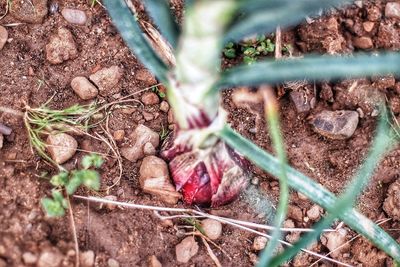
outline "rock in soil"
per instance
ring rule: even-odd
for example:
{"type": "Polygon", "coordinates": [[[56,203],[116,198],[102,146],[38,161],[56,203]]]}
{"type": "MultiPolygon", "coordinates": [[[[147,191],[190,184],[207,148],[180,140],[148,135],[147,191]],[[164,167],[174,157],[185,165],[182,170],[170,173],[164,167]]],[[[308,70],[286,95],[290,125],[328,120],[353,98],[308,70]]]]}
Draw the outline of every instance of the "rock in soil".
{"type": "Polygon", "coordinates": [[[343,110],[341,111],[323,111],[316,115],[314,117],[311,122],[314,130],[318,133],[326,137],[333,139],[346,139],[351,137],[356,129],[358,124],[359,118],[359,114],[355,111],[349,111],[343,110]]]}
{"type": "Polygon", "coordinates": [[[307,92],[307,90],[300,89],[298,90],[294,90],[290,92],[290,98],[295,107],[297,112],[300,113],[307,112],[311,110],[314,107],[315,103],[315,97],[311,94],[307,92]]]}
{"type": "Polygon", "coordinates": [[[400,3],[398,2],[390,2],[386,4],[385,11],[385,16],[388,18],[392,18],[399,19],[400,21],[400,3]]]}
{"type": "Polygon", "coordinates": [[[266,237],[262,236],[258,236],[254,238],[253,244],[252,246],[253,250],[258,251],[263,250],[265,248],[268,241],[268,239],[266,237]]]}
{"type": "Polygon", "coordinates": [[[63,133],[58,133],[60,134],[53,135],[49,135],[46,141],[47,143],[47,149],[50,154],[52,159],[58,164],[62,164],[72,158],[75,153],[77,149],[78,145],[77,141],[71,136],[67,134],[63,133]]]}
{"type": "Polygon", "coordinates": [[[123,140],[125,136],[125,131],[123,130],[116,130],[113,134],[113,136],[114,140],[118,142],[123,140]]]}
{"type": "Polygon", "coordinates": [[[384,202],[383,207],[384,211],[388,214],[388,216],[395,220],[396,220],[400,221],[400,179],[397,179],[395,182],[390,185],[388,189],[386,198],[384,202]]]}
{"type": "Polygon", "coordinates": [[[158,95],[153,92],[147,92],[143,94],[141,98],[141,102],[145,105],[152,105],[159,104],[159,99],[158,95]]]}
{"type": "Polygon", "coordinates": [[[47,4],[48,0],[32,0],[28,1],[24,0],[12,0],[12,6],[10,9],[10,14],[15,18],[23,22],[30,23],[38,24],[42,23],[44,19],[48,12],[47,4]]]}
{"type": "Polygon", "coordinates": [[[121,90],[122,89],[117,86],[119,82],[123,75],[123,69],[117,66],[110,66],[112,67],[102,69],[93,74],[89,77],[92,82],[97,86],[102,96],[108,96],[113,95],[120,92],[121,90]]]}
{"type": "Polygon", "coordinates": [[[153,255],[149,257],[148,262],[148,267],[162,267],[162,265],[160,261],[158,260],[156,256],[153,255]]]}
{"type": "Polygon", "coordinates": [[[143,151],[146,156],[153,155],[157,154],[156,153],[156,148],[149,142],[145,144],[143,148],[143,151]]]}
{"type": "Polygon", "coordinates": [[[61,13],[65,20],[72,24],[83,25],[85,24],[87,20],[87,16],[85,12],[81,10],[76,9],[64,8],[61,12],[61,13]]]}
{"type": "Polygon", "coordinates": [[[37,264],[37,267],[58,267],[63,259],[63,255],[57,250],[49,250],[42,252],[39,258],[39,260],[37,264]]]}
{"type": "Polygon", "coordinates": [[[2,26],[0,24],[0,50],[2,50],[8,39],[8,33],[6,29],[2,26]]]}
{"type": "Polygon", "coordinates": [[[182,242],[177,245],[175,249],[177,261],[181,263],[188,263],[192,257],[196,255],[199,249],[199,247],[193,236],[190,236],[185,238],[182,242]]]}
{"type": "Polygon", "coordinates": [[[144,152],[144,147],[146,143],[151,143],[155,149],[159,144],[159,134],[155,132],[149,128],[141,124],[140,123],[130,137],[134,145],[130,147],[125,147],[121,148],[121,155],[130,161],[135,162],[140,159],[144,157],[145,153],[144,152]]]}
{"type": "Polygon", "coordinates": [[[120,266],[119,262],[114,259],[110,258],[107,262],[108,267],[120,267],[120,266]]]}
{"type": "Polygon", "coordinates": [[[307,211],[307,215],[310,220],[315,221],[319,220],[321,218],[322,208],[319,206],[315,204],[307,211]]]}
{"type": "Polygon", "coordinates": [[[219,221],[211,219],[207,218],[209,219],[205,219],[201,222],[201,226],[206,236],[212,240],[216,240],[221,236],[222,232],[222,225],[219,221]]]}
{"type": "Polygon", "coordinates": [[[163,201],[169,204],[176,204],[181,197],[180,193],[176,192],[175,188],[172,183],[169,176],[168,167],[165,161],[155,156],[149,156],[144,158],[140,167],[140,176],[139,181],[143,191],[149,193],[158,197],[163,201]]]}
{"type": "Polygon", "coordinates": [[[373,42],[371,38],[366,36],[362,36],[364,37],[357,37],[353,39],[353,43],[354,47],[361,49],[365,49],[365,50],[373,48],[373,42]]]}
{"type": "Polygon", "coordinates": [[[82,267],[90,267],[94,266],[95,259],[95,255],[93,251],[91,250],[89,250],[82,253],[81,252],[80,259],[80,263],[82,267]]]}
{"type": "Polygon", "coordinates": [[[0,149],[3,147],[4,137],[1,133],[0,136],[0,149]]]}
{"type": "Polygon", "coordinates": [[[74,91],[81,99],[85,100],[89,100],[95,98],[98,94],[98,89],[85,77],[79,76],[74,78],[71,82],[71,86],[74,91]]]}
{"type": "Polygon", "coordinates": [[[170,107],[167,101],[162,101],[160,105],[160,110],[166,113],[169,111],[170,107]]]}
{"type": "Polygon", "coordinates": [[[347,242],[347,237],[346,239],[347,232],[348,231],[342,228],[334,232],[331,232],[325,233],[321,236],[321,240],[322,244],[326,247],[332,252],[331,255],[334,258],[336,258],[342,254],[342,252],[349,249],[349,245],[338,248],[347,242]]]}
{"type": "Polygon", "coordinates": [[[72,34],[68,29],[62,27],[58,29],[57,34],[51,36],[49,43],[46,46],[46,59],[52,64],[59,64],[70,59],[74,59],[78,57],[78,52],[76,44],[74,38],[72,34]]]}
{"type": "Polygon", "coordinates": [[[23,252],[22,258],[24,263],[28,265],[31,265],[36,264],[36,263],[38,259],[37,255],[34,254],[30,252],[25,252],[24,254],[23,252]]]}
{"type": "Polygon", "coordinates": [[[144,82],[146,86],[152,86],[158,83],[155,77],[146,69],[141,69],[137,71],[135,77],[136,78],[140,81],[144,82]]]}

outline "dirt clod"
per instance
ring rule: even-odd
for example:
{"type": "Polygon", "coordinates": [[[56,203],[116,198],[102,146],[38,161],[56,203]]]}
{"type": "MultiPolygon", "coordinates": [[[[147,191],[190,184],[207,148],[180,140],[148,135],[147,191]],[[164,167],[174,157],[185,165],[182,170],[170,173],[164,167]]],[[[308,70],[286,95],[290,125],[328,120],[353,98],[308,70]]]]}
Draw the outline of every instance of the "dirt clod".
{"type": "Polygon", "coordinates": [[[57,34],[52,35],[49,42],[46,46],[46,59],[52,64],[59,64],[70,59],[74,59],[78,57],[78,52],[76,44],[74,38],[72,34],[68,29],[62,27],[58,29],[57,34]]]}
{"type": "Polygon", "coordinates": [[[89,100],[95,98],[98,94],[98,89],[85,77],[79,76],[74,78],[71,82],[71,86],[74,91],[81,99],[85,100],[89,100]]]}
{"type": "Polygon", "coordinates": [[[365,50],[373,48],[373,42],[371,38],[366,36],[362,36],[364,37],[357,37],[353,39],[353,43],[354,47],[361,49],[365,49],[365,50]]]}
{"type": "Polygon", "coordinates": [[[170,108],[170,107],[167,101],[162,101],[160,105],[160,110],[163,112],[168,113],[168,112],[170,108]]]}
{"type": "Polygon", "coordinates": [[[392,218],[400,221],[400,179],[398,179],[390,185],[388,191],[387,190],[387,195],[383,205],[383,208],[388,215],[392,218]]]}
{"type": "Polygon", "coordinates": [[[253,250],[258,251],[263,250],[265,248],[268,241],[268,239],[266,237],[262,236],[258,236],[254,238],[252,246],[253,250]]]}
{"type": "Polygon", "coordinates": [[[2,26],[0,24],[0,50],[2,50],[7,41],[8,37],[8,33],[6,29],[2,26]]]}
{"type": "Polygon", "coordinates": [[[120,92],[121,88],[117,86],[119,82],[123,75],[123,69],[117,66],[110,66],[112,67],[102,69],[93,74],[89,77],[92,82],[97,86],[100,92],[100,95],[104,96],[108,96],[116,94],[120,92]]]}
{"type": "Polygon", "coordinates": [[[153,92],[147,92],[141,96],[141,102],[145,105],[154,105],[159,103],[159,97],[153,92]]]}
{"type": "Polygon", "coordinates": [[[385,16],[388,18],[392,18],[399,19],[400,21],[400,3],[398,2],[389,2],[386,4],[385,11],[385,16]]]}
{"type": "Polygon", "coordinates": [[[87,18],[87,16],[85,12],[81,10],[76,9],[64,8],[61,12],[61,13],[64,18],[64,19],[70,23],[75,24],[82,25],[86,24],[87,18]]]}
{"type": "Polygon", "coordinates": [[[338,257],[344,251],[349,249],[349,246],[344,246],[340,248],[339,247],[346,243],[347,239],[346,236],[348,231],[342,228],[334,232],[331,232],[325,233],[321,236],[321,240],[322,244],[326,247],[332,252],[331,255],[334,258],[338,257]]]}
{"type": "Polygon", "coordinates": [[[190,236],[185,238],[182,242],[177,245],[175,249],[177,261],[181,263],[188,263],[192,257],[196,255],[199,249],[199,246],[195,240],[193,236],[190,236]]]}
{"type": "Polygon", "coordinates": [[[23,22],[29,23],[38,24],[42,23],[44,19],[48,12],[47,4],[48,0],[33,0],[29,1],[23,0],[13,0],[12,3],[12,7],[10,10],[10,14],[15,18],[23,22]]]}
{"type": "Polygon", "coordinates": [[[136,73],[135,78],[136,78],[140,81],[141,81],[147,86],[152,86],[158,83],[155,77],[146,69],[139,69],[136,73]]]}
{"type": "Polygon", "coordinates": [[[157,157],[153,156],[148,156],[143,159],[139,172],[140,176],[139,181],[143,191],[159,197],[163,201],[169,204],[176,204],[181,197],[180,193],[176,192],[175,188],[172,183],[169,176],[168,167],[165,161],[157,157]]]}
{"type": "Polygon", "coordinates": [[[123,130],[116,130],[113,134],[113,136],[114,140],[118,142],[123,140],[125,136],[125,131],[123,130]]]}
{"type": "Polygon", "coordinates": [[[323,111],[315,116],[311,122],[314,130],[320,134],[326,137],[333,139],[346,139],[351,137],[356,129],[359,121],[359,116],[357,112],[353,111],[347,111],[344,110],[340,111],[323,111]]]}
{"type": "Polygon", "coordinates": [[[50,154],[52,159],[58,164],[60,164],[64,163],[70,159],[72,157],[73,157],[77,149],[78,145],[77,141],[71,136],[65,133],[58,133],[60,134],[53,135],[49,135],[46,141],[47,143],[47,149],[50,154]]]}
{"type": "Polygon", "coordinates": [[[211,239],[212,240],[216,240],[221,236],[222,232],[222,224],[218,221],[211,219],[204,219],[201,223],[202,228],[204,231],[207,237],[211,239]]]}
{"type": "Polygon", "coordinates": [[[144,157],[144,147],[146,143],[150,142],[154,148],[157,148],[159,144],[159,135],[155,132],[149,128],[141,124],[140,123],[130,137],[132,141],[133,145],[128,147],[123,147],[121,150],[121,155],[130,161],[134,162],[144,157]]]}

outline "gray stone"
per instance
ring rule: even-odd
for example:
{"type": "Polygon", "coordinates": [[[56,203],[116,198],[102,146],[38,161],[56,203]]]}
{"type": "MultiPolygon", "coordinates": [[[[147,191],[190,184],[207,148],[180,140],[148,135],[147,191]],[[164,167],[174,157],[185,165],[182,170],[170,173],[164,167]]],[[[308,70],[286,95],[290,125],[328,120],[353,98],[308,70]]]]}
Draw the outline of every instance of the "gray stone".
{"type": "Polygon", "coordinates": [[[65,20],[73,24],[82,25],[86,24],[87,18],[87,16],[85,12],[81,10],[76,9],[64,8],[61,13],[65,20]]]}
{"type": "Polygon", "coordinates": [[[221,236],[222,232],[222,225],[219,221],[207,218],[208,219],[204,219],[201,223],[202,229],[203,229],[206,236],[212,240],[216,240],[221,236]]]}
{"type": "Polygon", "coordinates": [[[79,76],[74,78],[71,82],[71,86],[74,91],[81,99],[85,100],[89,100],[95,98],[98,94],[98,89],[85,77],[79,76]]]}
{"type": "Polygon", "coordinates": [[[4,27],[0,25],[0,50],[2,50],[8,39],[8,33],[5,27],[4,27]]]}
{"type": "Polygon", "coordinates": [[[91,250],[89,250],[82,253],[81,252],[80,259],[80,263],[82,267],[90,267],[94,266],[95,259],[95,255],[93,251],[91,250]]]}
{"type": "Polygon", "coordinates": [[[355,111],[349,111],[343,110],[341,111],[323,111],[314,117],[311,122],[314,130],[318,133],[326,137],[333,139],[346,139],[351,137],[356,129],[359,121],[359,114],[355,111]]]}
{"type": "Polygon", "coordinates": [[[252,248],[257,251],[263,250],[265,247],[268,241],[268,239],[266,237],[262,236],[259,236],[255,237],[255,238],[253,242],[252,248]]]}
{"type": "Polygon", "coordinates": [[[111,258],[107,261],[108,267],[118,267],[120,266],[119,262],[114,259],[111,258]]]}

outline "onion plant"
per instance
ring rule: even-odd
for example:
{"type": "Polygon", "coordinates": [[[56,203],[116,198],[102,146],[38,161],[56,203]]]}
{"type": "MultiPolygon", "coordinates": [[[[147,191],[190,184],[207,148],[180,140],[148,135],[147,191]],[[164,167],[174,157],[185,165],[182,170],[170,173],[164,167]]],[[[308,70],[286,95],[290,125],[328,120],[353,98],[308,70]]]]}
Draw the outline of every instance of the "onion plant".
{"type": "Polygon", "coordinates": [[[339,218],[356,231],[365,236],[394,259],[400,262],[400,247],[395,240],[378,226],[353,208],[354,201],[373,173],[375,166],[393,144],[394,137],[383,119],[368,157],[342,197],[337,197],[315,181],[287,165],[280,132],[277,104],[269,89],[262,90],[266,108],[266,116],[277,158],[263,150],[233,130],[226,122],[226,113],[220,105],[220,90],[234,88],[241,85],[267,87],[276,83],[293,80],[309,80],[347,78],[381,74],[400,73],[400,54],[380,52],[372,55],[364,54],[338,57],[324,56],[310,56],[295,60],[278,60],[268,59],[221,70],[221,55],[227,44],[258,34],[269,34],[277,28],[293,25],[300,22],[308,15],[316,14],[322,9],[351,2],[342,0],[315,0],[301,1],[277,0],[186,0],[185,5],[185,15],[182,25],[178,25],[170,11],[168,2],[163,0],[144,0],[145,6],[155,24],[174,50],[175,66],[165,63],[144,36],[137,19],[137,14],[133,14],[124,0],[104,0],[105,4],[112,19],[126,43],[141,61],[167,88],[167,96],[174,112],[177,128],[165,141],[161,154],[168,162],[177,189],[182,191],[185,203],[216,206],[230,202],[245,188],[249,179],[249,161],[280,179],[280,204],[274,220],[278,227],[285,218],[288,198],[288,186],[300,192],[325,209],[329,214],[317,224],[314,232],[304,236],[291,248],[278,255],[274,253],[276,241],[280,236],[279,230],[275,232],[260,260],[260,266],[277,266],[288,260],[320,234],[322,228],[330,225],[335,218],[339,218]]]}

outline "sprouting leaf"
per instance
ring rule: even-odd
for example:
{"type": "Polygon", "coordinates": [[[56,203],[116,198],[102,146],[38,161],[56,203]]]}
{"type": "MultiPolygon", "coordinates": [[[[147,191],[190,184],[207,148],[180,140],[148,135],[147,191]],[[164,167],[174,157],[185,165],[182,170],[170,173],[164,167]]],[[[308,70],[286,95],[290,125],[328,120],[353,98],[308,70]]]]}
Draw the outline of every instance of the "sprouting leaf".
{"type": "Polygon", "coordinates": [[[67,184],[68,180],[68,172],[60,172],[59,174],[55,175],[51,178],[50,183],[54,186],[63,186],[67,184]]]}
{"type": "Polygon", "coordinates": [[[65,187],[67,192],[69,195],[73,194],[82,183],[82,181],[79,172],[82,172],[80,171],[75,171],[72,173],[72,177],[68,182],[65,187]]]}
{"type": "Polygon", "coordinates": [[[243,60],[245,64],[248,64],[249,65],[255,62],[256,60],[255,58],[248,56],[244,56],[243,60]]]}
{"type": "Polygon", "coordinates": [[[96,154],[92,154],[84,156],[81,162],[82,165],[84,169],[87,169],[93,166],[93,167],[98,168],[102,165],[104,161],[102,157],[100,155],[96,154]]]}
{"type": "Polygon", "coordinates": [[[80,170],[82,171],[78,171],[78,175],[79,175],[81,180],[84,185],[90,189],[96,190],[96,191],[100,189],[100,178],[99,173],[93,170],[80,170]]]}
{"type": "Polygon", "coordinates": [[[60,217],[64,215],[65,213],[65,212],[64,208],[60,202],[49,198],[43,198],[41,201],[41,203],[48,217],[60,217]]]}
{"type": "Polygon", "coordinates": [[[233,48],[227,48],[223,50],[224,56],[228,58],[232,58],[231,59],[236,57],[236,50],[233,48]]]}

